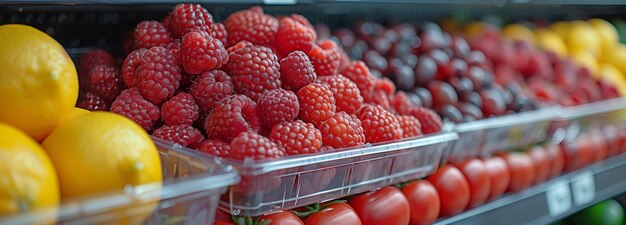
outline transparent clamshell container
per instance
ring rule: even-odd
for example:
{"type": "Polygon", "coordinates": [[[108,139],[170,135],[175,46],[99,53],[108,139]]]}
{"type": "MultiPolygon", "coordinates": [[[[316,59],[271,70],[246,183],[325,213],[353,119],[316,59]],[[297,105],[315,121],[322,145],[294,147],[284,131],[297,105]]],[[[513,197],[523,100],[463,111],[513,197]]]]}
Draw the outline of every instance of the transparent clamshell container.
{"type": "Polygon", "coordinates": [[[154,140],[157,146],[163,168],[163,184],[147,184],[139,186],[128,186],[123,191],[101,194],[78,199],[65,200],[57,207],[39,210],[8,216],[0,216],[0,224],[14,225],[29,224],[174,224],[212,225],[220,196],[226,191],[227,187],[238,182],[240,178],[232,166],[224,164],[219,158],[204,156],[196,153],[183,150],[178,147],[159,140],[154,140]]]}
{"type": "Polygon", "coordinates": [[[624,127],[626,124],[626,98],[615,98],[607,100],[581,105],[562,108],[553,120],[550,128],[552,133],[552,142],[559,143],[564,140],[569,140],[575,138],[581,133],[590,130],[590,129],[604,127],[609,125],[611,126],[624,127]]]}

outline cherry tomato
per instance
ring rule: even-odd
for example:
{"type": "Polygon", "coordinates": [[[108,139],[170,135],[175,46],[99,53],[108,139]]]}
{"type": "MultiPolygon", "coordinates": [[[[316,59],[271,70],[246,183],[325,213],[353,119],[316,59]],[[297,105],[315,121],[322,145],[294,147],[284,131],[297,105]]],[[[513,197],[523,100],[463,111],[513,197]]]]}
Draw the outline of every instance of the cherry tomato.
{"type": "Polygon", "coordinates": [[[470,188],[470,199],[469,203],[468,208],[472,208],[480,205],[486,201],[490,194],[491,190],[491,182],[489,173],[486,169],[485,164],[479,159],[470,159],[453,165],[461,171],[469,184],[470,188]]]}
{"type": "Polygon", "coordinates": [[[519,152],[513,152],[509,153],[501,153],[500,156],[506,161],[510,171],[511,175],[509,186],[507,190],[510,192],[517,192],[525,189],[529,187],[533,184],[535,173],[534,169],[535,169],[533,162],[531,158],[527,153],[519,152]]]}
{"type": "Polygon", "coordinates": [[[604,160],[607,156],[609,151],[607,143],[601,131],[597,129],[593,129],[589,134],[591,144],[592,148],[591,148],[594,152],[593,162],[598,162],[604,160]]]}
{"type": "Polygon", "coordinates": [[[362,225],[358,215],[347,203],[339,202],[325,206],[325,208],[307,217],[304,220],[305,225],[362,225]]]}
{"type": "Polygon", "coordinates": [[[289,211],[284,211],[280,212],[267,215],[261,216],[259,220],[264,221],[271,220],[271,221],[268,225],[304,225],[304,224],[300,218],[291,212],[289,211]]]}
{"type": "Polygon", "coordinates": [[[550,170],[549,177],[551,178],[559,176],[562,171],[563,171],[564,165],[564,156],[560,146],[552,144],[548,144],[544,146],[544,148],[548,156],[548,161],[550,165],[550,170]]]}
{"type": "Polygon", "coordinates": [[[212,224],[214,225],[236,225],[232,223],[230,223],[232,222],[217,221],[212,224]]]}
{"type": "Polygon", "coordinates": [[[435,187],[441,200],[440,217],[444,217],[454,215],[460,213],[468,206],[470,199],[470,187],[467,181],[461,172],[456,168],[450,165],[445,165],[437,170],[435,173],[428,177],[428,179],[435,187]]]}
{"type": "Polygon", "coordinates": [[[361,194],[353,198],[349,202],[350,206],[355,210],[364,225],[376,225],[380,224],[393,225],[405,225],[409,223],[410,217],[410,209],[409,202],[400,190],[392,186],[389,186],[373,192],[369,192],[361,194]]]}
{"type": "Polygon", "coordinates": [[[548,154],[543,147],[539,146],[534,146],[534,147],[530,149],[529,154],[533,162],[535,169],[535,175],[534,184],[537,184],[547,180],[550,174],[550,165],[549,158],[548,154]]]}
{"type": "Polygon", "coordinates": [[[511,176],[508,166],[505,160],[499,157],[492,157],[488,159],[484,159],[485,167],[489,174],[491,183],[491,189],[489,199],[494,199],[504,194],[510,182],[511,176]]]}
{"type": "Polygon", "coordinates": [[[407,184],[402,189],[402,191],[409,203],[411,212],[410,215],[410,225],[425,225],[434,223],[439,214],[440,206],[440,201],[436,188],[427,180],[418,180],[407,184]]]}
{"type": "Polygon", "coordinates": [[[575,140],[571,142],[567,142],[562,144],[562,148],[565,158],[565,171],[570,171],[582,168],[583,167],[592,163],[594,158],[594,153],[588,137],[585,135],[581,135],[575,140]]]}

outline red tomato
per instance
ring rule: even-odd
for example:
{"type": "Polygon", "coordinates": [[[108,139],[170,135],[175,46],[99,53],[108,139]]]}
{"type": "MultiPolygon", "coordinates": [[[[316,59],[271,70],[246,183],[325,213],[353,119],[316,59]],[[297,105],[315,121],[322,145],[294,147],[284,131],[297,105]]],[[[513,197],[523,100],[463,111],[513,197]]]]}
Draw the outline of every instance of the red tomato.
{"type": "Polygon", "coordinates": [[[410,225],[425,225],[434,223],[439,214],[440,206],[440,201],[436,188],[427,180],[418,180],[407,184],[402,189],[402,191],[409,203],[411,212],[410,215],[410,225]]]}
{"type": "Polygon", "coordinates": [[[469,203],[468,208],[472,208],[480,205],[486,201],[490,194],[491,190],[491,182],[489,173],[486,169],[485,164],[479,159],[470,159],[454,165],[456,167],[461,171],[469,184],[470,188],[470,199],[469,203]]]}
{"type": "Polygon", "coordinates": [[[361,194],[349,200],[349,204],[356,212],[358,214],[361,221],[364,225],[377,225],[381,224],[392,225],[408,225],[410,218],[410,208],[409,203],[400,190],[392,186],[389,186],[373,192],[369,192],[361,194]]]}
{"type": "Polygon", "coordinates": [[[511,175],[506,161],[499,157],[492,157],[488,159],[484,159],[485,166],[490,176],[491,185],[491,189],[489,199],[494,199],[504,194],[508,187],[511,177],[511,175]]]}
{"type": "Polygon", "coordinates": [[[548,144],[544,146],[544,148],[548,156],[548,161],[550,165],[550,170],[549,177],[551,178],[559,176],[563,170],[565,161],[563,153],[560,146],[552,144],[548,144]]]}
{"type": "Polygon", "coordinates": [[[591,144],[591,148],[594,152],[593,162],[598,162],[604,160],[607,156],[609,151],[608,146],[603,134],[602,133],[599,129],[593,129],[589,134],[591,144]]]}
{"type": "Polygon", "coordinates": [[[450,165],[445,165],[437,170],[435,173],[428,177],[428,179],[435,187],[439,195],[441,203],[440,217],[450,216],[461,212],[468,206],[470,199],[470,188],[468,182],[460,171],[456,168],[450,165]]]}
{"type": "Polygon", "coordinates": [[[531,158],[527,153],[519,152],[512,152],[508,153],[501,153],[500,156],[506,161],[510,171],[511,175],[509,186],[507,190],[511,192],[516,192],[520,191],[529,187],[533,184],[535,174],[533,162],[531,158]]]}
{"type": "Polygon", "coordinates": [[[533,146],[528,153],[530,156],[533,162],[535,169],[535,175],[534,184],[537,184],[543,182],[548,179],[549,176],[551,171],[550,165],[549,158],[548,154],[543,147],[539,146],[533,146]]]}
{"type": "Polygon", "coordinates": [[[291,212],[289,211],[283,211],[277,213],[266,215],[260,217],[260,220],[263,221],[271,220],[271,221],[268,225],[304,225],[304,224],[300,218],[291,212]]]}
{"type": "Polygon", "coordinates": [[[214,225],[235,225],[235,224],[228,222],[221,221],[217,221],[212,224],[214,225]]]}
{"type": "Polygon", "coordinates": [[[329,205],[325,206],[325,208],[307,217],[304,220],[305,225],[362,225],[358,215],[347,203],[339,202],[337,203],[333,203],[329,205]]]}
{"type": "Polygon", "coordinates": [[[216,221],[220,221],[229,222],[233,221],[231,219],[231,215],[228,213],[222,210],[217,209],[219,210],[216,211],[215,220],[216,221]]]}
{"type": "Polygon", "coordinates": [[[580,135],[576,140],[562,144],[562,147],[565,158],[565,166],[564,170],[569,171],[579,169],[583,167],[592,163],[594,158],[594,152],[591,145],[589,138],[585,135],[580,135]]]}
{"type": "Polygon", "coordinates": [[[607,151],[607,156],[610,157],[619,154],[620,149],[619,151],[618,133],[618,129],[616,126],[612,125],[606,125],[601,131],[601,136],[605,139],[607,147],[608,153],[607,151]]]}

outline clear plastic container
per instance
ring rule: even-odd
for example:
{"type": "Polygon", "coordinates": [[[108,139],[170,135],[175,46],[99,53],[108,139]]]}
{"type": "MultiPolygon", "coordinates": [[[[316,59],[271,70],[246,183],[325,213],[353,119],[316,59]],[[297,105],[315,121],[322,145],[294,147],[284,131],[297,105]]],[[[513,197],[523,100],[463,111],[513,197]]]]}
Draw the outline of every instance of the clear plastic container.
{"type": "Polygon", "coordinates": [[[552,122],[550,128],[553,134],[552,137],[552,142],[559,143],[564,140],[570,140],[578,136],[579,133],[587,131],[593,128],[603,127],[607,125],[622,126],[626,124],[626,99],[622,98],[617,98],[608,100],[576,106],[566,107],[562,108],[552,122]]]}
{"type": "Polygon", "coordinates": [[[205,156],[192,152],[180,150],[180,146],[171,145],[159,140],[154,140],[157,145],[163,168],[164,181],[162,185],[149,184],[138,186],[129,186],[122,191],[103,194],[86,198],[64,201],[59,207],[34,211],[17,215],[0,217],[0,224],[14,225],[27,224],[167,224],[201,224],[211,225],[216,211],[220,195],[226,191],[228,186],[239,182],[239,177],[233,168],[223,163],[218,158],[205,156]]]}

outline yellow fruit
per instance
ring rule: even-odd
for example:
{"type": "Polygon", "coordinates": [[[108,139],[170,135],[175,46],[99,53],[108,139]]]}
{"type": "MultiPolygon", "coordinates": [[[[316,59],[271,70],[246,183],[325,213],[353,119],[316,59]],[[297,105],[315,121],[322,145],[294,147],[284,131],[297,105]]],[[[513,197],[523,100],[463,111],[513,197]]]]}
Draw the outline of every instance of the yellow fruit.
{"type": "Polygon", "coordinates": [[[570,52],[581,51],[589,51],[595,56],[599,56],[601,49],[601,40],[598,36],[594,28],[585,22],[583,21],[574,21],[569,24],[569,30],[565,39],[566,44],[570,52]]]}
{"type": "Polygon", "coordinates": [[[7,124],[0,123],[0,218],[4,215],[13,214],[43,208],[56,206],[59,202],[60,194],[59,189],[59,185],[56,172],[50,160],[40,145],[25,133],[7,124]]]}
{"type": "Polygon", "coordinates": [[[569,30],[569,23],[564,21],[558,21],[560,22],[553,23],[550,27],[551,30],[553,31],[563,39],[564,39],[568,36],[569,30]]]}
{"type": "Polygon", "coordinates": [[[535,38],[533,33],[530,29],[525,26],[521,24],[509,24],[503,28],[503,35],[508,38],[512,40],[522,40],[527,42],[531,44],[535,44],[535,38]]]}
{"type": "Polygon", "coordinates": [[[160,183],[162,179],[162,169],[158,153],[154,144],[146,132],[138,125],[128,118],[110,112],[91,112],[72,119],[61,125],[57,128],[46,138],[42,144],[50,157],[57,170],[61,189],[61,197],[69,198],[110,191],[122,191],[126,185],[137,185],[153,183],[160,183]]]}
{"type": "Polygon", "coordinates": [[[593,78],[597,80],[600,78],[598,73],[599,69],[598,63],[595,56],[590,52],[589,51],[581,50],[576,50],[578,51],[571,52],[571,58],[580,65],[588,69],[592,77],[593,78]]]}
{"type": "Polygon", "coordinates": [[[605,20],[595,18],[597,19],[591,19],[587,21],[595,30],[601,42],[601,49],[603,55],[607,52],[611,52],[616,44],[618,43],[619,36],[617,31],[615,27],[611,24],[605,20]]]}
{"type": "Polygon", "coordinates": [[[78,95],[78,80],[75,66],[67,53],[59,43],[46,34],[32,27],[21,25],[2,25],[0,31],[0,121],[16,127],[24,131],[38,141],[44,139],[46,135],[56,127],[60,121],[75,105],[78,95]]]}
{"type": "Polygon", "coordinates": [[[472,37],[476,36],[483,33],[487,26],[491,26],[483,22],[478,21],[474,21],[466,25],[464,31],[467,36],[471,38],[472,37]]]}
{"type": "Polygon", "coordinates": [[[536,41],[537,46],[544,49],[544,50],[549,51],[556,53],[559,57],[566,57],[568,53],[567,48],[564,43],[560,36],[553,31],[545,28],[540,28],[535,31],[536,41]]]}
{"type": "Polygon", "coordinates": [[[607,55],[603,60],[605,62],[611,64],[619,69],[622,74],[626,74],[626,45],[621,44],[617,44],[619,45],[616,45],[614,50],[607,55]]]}
{"type": "Polygon", "coordinates": [[[62,118],[61,122],[58,124],[62,124],[76,117],[89,113],[90,111],[81,108],[75,107],[74,107],[69,114],[62,118]]]}

